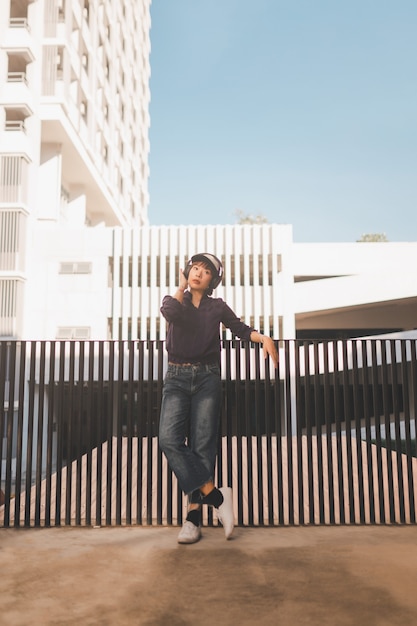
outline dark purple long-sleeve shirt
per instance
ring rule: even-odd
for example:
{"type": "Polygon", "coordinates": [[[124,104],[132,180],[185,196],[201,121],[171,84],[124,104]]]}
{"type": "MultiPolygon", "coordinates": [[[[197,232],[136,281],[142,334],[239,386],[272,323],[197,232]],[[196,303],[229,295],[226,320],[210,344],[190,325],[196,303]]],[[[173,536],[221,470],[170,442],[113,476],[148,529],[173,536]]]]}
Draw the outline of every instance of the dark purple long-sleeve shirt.
{"type": "Polygon", "coordinates": [[[190,292],[185,292],[182,304],[172,296],[164,296],[160,311],[169,324],[166,344],[169,361],[175,363],[218,363],[220,359],[220,324],[230,329],[233,334],[243,340],[249,340],[251,332],[255,329],[241,321],[227,304],[220,298],[213,298],[205,295],[202,299],[198,308],[193,305],[190,292]]]}

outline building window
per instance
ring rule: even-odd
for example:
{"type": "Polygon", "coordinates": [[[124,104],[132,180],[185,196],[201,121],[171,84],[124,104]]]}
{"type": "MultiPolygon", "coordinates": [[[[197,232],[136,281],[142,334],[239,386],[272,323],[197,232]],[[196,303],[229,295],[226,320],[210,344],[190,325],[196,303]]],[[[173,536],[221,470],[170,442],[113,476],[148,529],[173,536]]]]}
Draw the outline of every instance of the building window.
{"type": "Polygon", "coordinates": [[[59,268],[59,273],[62,274],[92,274],[92,263],[90,262],[78,261],[80,262],[61,262],[59,268]]]}
{"type": "Polygon", "coordinates": [[[91,329],[90,327],[58,327],[56,335],[56,340],[86,340],[90,339],[91,329]]]}
{"type": "Polygon", "coordinates": [[[87,118],[87,102],[86,100],[82,100],[80,103],[80,105],[79,110],[82,117],[86,122],[87,118]]]}

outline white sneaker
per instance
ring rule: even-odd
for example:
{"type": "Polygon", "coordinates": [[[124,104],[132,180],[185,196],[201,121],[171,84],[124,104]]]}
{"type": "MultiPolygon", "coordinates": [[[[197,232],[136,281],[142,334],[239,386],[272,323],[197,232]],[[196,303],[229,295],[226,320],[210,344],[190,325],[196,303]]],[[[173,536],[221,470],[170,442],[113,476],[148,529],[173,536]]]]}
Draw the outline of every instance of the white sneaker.
{"type": "Polygon", "coordinates": [[[217,516],[218,520],[222,523],[224,530],[226,539],[230,538],[233,532],[234,526],[234,519],[233,504],[232,489],[229,487],[223,487],[219,489],[223,496],[223,502],[219,508],[214,510],[218,511],[217,512],[217,516]]]}
{"type": "Polygon", "coordinates": [[[186,520],[183,525],[177,539],[178,543],[183,544],[191,544],[199,541],[201,537],[201,531],[200,527],[195,526],[191,521],[186,520]]]}

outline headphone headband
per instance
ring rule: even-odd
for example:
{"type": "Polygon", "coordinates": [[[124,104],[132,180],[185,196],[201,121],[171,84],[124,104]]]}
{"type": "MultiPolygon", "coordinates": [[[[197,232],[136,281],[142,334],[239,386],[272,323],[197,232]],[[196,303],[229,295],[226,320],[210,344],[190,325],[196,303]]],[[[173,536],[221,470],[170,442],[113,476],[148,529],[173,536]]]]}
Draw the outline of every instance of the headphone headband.
{"type": "Polygon", "coordinates": [[[223,275],[223,266],[221,262],[215,255],[208,253],[204,252],[193,255],[188,262],[186,267],[184,270],[184,274],[187,279],[192,265],[197,262],[202,262],[207,264],[210,268],[212,272],[213,276],[209,286],[211,290],[215,289],[220,283],[222,279],[223,275]]]}

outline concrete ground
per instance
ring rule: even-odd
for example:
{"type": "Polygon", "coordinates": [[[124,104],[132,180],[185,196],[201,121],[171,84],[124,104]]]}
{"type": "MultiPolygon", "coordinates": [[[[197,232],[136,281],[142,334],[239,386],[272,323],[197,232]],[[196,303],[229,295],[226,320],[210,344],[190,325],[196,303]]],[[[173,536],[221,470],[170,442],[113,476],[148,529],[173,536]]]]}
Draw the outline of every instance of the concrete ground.
{"type": "Polygon", "coordinates": [[[178,528],[156,527],[63,528],[18,530],[0,528],[0,624],[9,626],[38,625],[143,625],[192,626],[255,625],[385,626],[417,624],[417,526],[332,527],[236,528],[232,540],[225,541],[222,528],[203,528],[203,540],[187,547],[176,543],[178,528]]]}

